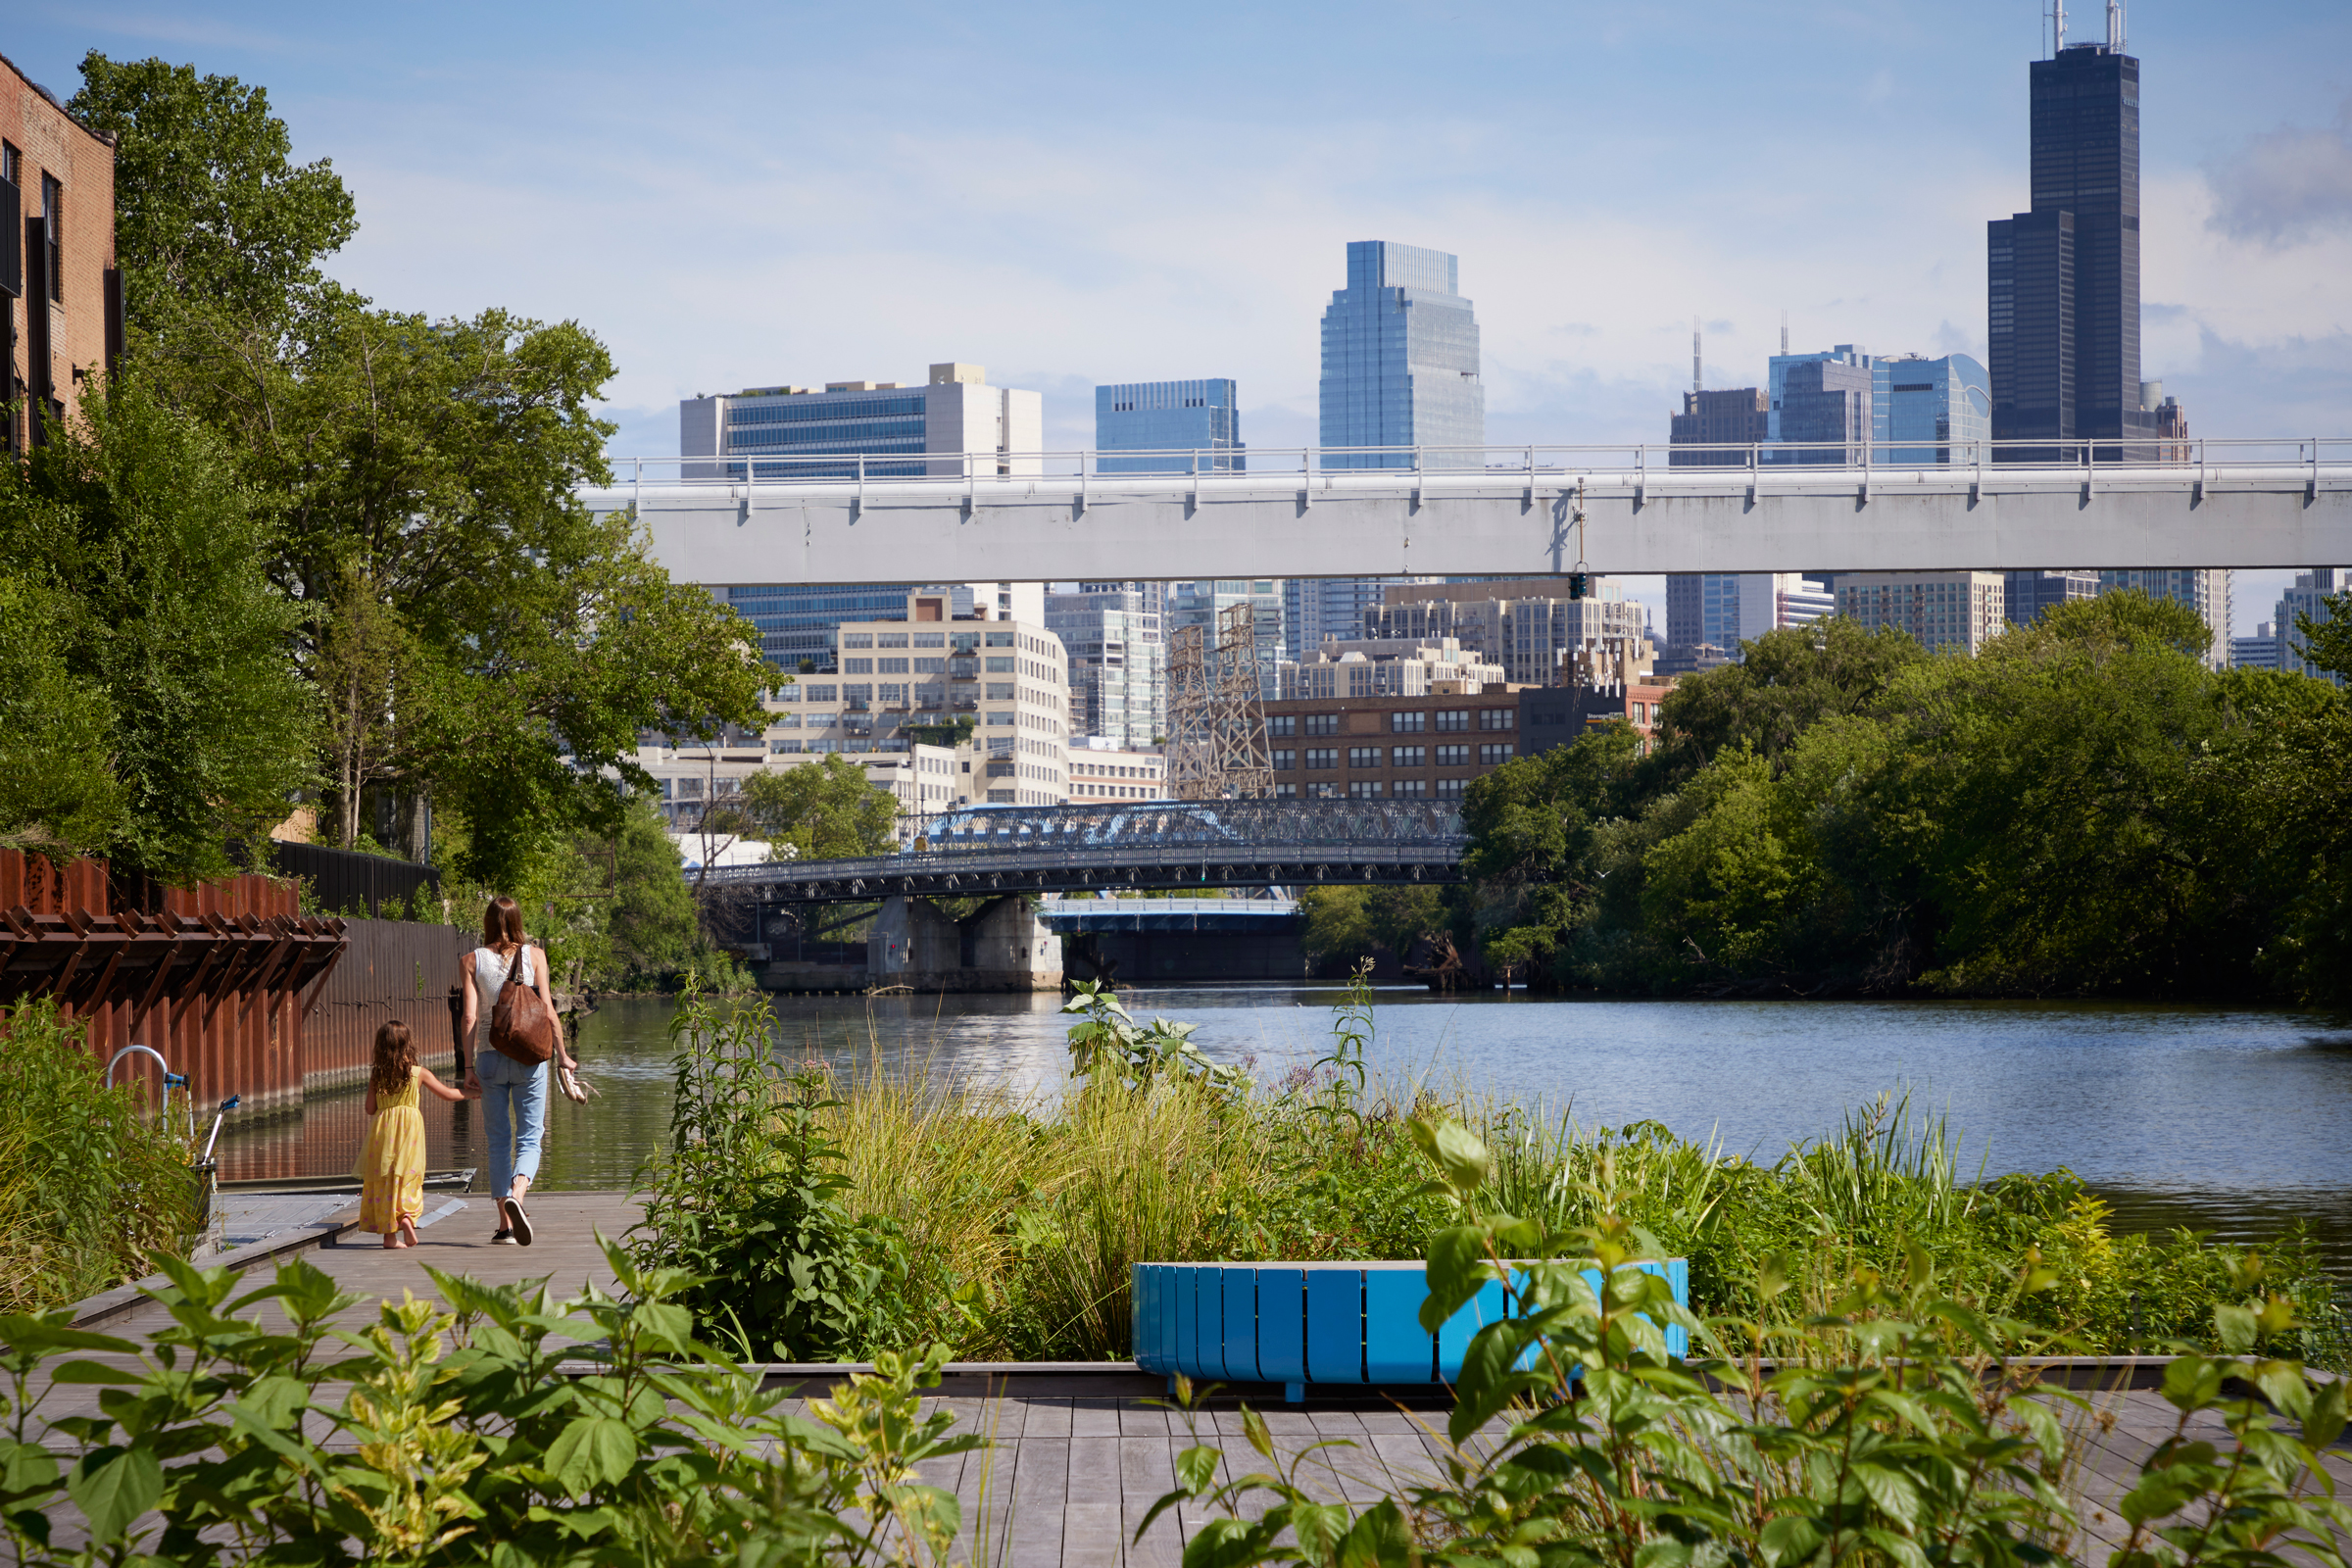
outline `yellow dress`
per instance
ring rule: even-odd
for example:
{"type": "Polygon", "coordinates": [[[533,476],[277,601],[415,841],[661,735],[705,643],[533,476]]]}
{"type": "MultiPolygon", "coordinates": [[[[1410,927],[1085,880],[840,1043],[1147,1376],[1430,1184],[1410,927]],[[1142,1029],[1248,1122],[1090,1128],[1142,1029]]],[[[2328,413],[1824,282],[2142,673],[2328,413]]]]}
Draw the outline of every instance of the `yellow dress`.
{"type": "Polygon", "coordinates": [[[426,1164],[426,1142],[416,1068],[412,1068],[406,1085],[388,1096],[379,1090],[376,1097],[377,1107],[354,1172],[363,1182],[360,1228],[387,1236],[397,1232],[404,1217],[413,1224],[421,1214],[421,1184],[426,1164]]]}

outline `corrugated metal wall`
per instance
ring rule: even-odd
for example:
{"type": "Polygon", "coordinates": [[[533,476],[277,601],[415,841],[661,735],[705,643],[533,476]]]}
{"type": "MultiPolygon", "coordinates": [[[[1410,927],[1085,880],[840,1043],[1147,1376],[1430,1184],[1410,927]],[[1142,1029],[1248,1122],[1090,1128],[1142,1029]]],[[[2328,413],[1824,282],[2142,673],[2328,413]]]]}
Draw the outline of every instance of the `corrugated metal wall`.
{"type": "Polygon", "coordinates": [[[366,1077],[377,1028],[396,1017],[410,1027],[422,1062],[436,1067],[452,1059],[454,1034],[448,1002],[461,957],[471,946],[463,930],[447,925],[366,919],[344,921],[348,949],[312,1006],[303,1029],[303,1082],[310,1090],[358,1082],[366,1077]]]}

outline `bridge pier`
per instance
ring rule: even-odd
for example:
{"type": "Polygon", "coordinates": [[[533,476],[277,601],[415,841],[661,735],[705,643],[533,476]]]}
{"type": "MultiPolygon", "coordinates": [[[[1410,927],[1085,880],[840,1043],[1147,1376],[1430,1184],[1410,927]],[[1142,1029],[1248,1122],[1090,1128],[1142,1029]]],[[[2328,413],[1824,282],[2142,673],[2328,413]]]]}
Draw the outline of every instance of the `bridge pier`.
{"type": "Polygon", "coordinates": [[[922,897],[886,898],[875,918],[867,944],[869,983],[874,986],[906,986],[917,991],[979,992],[1058,992],[1062,984],[1061,939],[1041,922],[1031,901],[1018,895],[997,899],[959,922],[922,897]]]}

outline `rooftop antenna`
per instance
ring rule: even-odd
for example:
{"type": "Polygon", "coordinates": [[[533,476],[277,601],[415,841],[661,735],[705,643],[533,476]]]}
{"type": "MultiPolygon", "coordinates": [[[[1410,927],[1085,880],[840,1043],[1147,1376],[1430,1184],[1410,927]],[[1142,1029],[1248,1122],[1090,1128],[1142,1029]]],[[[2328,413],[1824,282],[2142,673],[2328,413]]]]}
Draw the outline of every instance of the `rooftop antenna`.
{"type": "Polygon", "coordinates": [[[2125,49],[2125,20],[2122,0],[2107,0],[2107,47],[2111,54],[2122,54],[2125,49]]]}
{"type": "Polygon", "coordinates": [[[1781,313],[1780,341],[1780,352],[1783,357],[1788,357],[1789,350],[1788,312],[1784,308],[1781,313]]]}
{"type": "Polygon", "coordinates": [[[2066,23],[2063,0],[2052,0],[2049,16],[2051,27],[2052,51],[2053,57],[2064,50],[2066,23]]]}
{"type": "Polygon", "coordinates": [[[1703,390],[1703,382],[1701,365],[1701,337],[1699,317],[1693,316],[1693,393],[1703,390]]]}

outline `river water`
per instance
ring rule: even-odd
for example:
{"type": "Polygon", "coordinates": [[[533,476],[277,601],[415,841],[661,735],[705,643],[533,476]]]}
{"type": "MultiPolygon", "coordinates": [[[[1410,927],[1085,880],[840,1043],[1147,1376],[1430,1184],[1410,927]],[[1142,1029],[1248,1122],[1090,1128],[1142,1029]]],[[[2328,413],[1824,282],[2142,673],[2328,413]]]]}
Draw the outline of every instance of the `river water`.
{"type": "MultiPolygon", "coordinates": [[[[2232,1239],[2263,1239],[2299,1217],[2324,1241],[2336,1273],[2352,1280],[2352,1029],[2299,1012],[2081,1004],[1588,1001],[1479,994],[1451,999],[1400,987],[1381,990],[1370,1060],[1377,1074],[1509,1098],[1598,1126],[1654,1118],[1687,1138],[1719,1140],[1725,1152],[1769,1159],[1882,1093],[1909,1091],[1916,1105],[1949,1116],[1972,1173],[2070,1167],[2117,1204],[2119,1222],[2134,1228],[2188,1224],[2232,1239]]],[[[774,998],[781,1050],[841,1064],[922,1065],[940,1075],[1043,1091],[1058,1080],[1065,1057],[1058,997],[774,998]]],[[[601,1098],[553,1105],[541,1180],[549,1188],[621,1187],[665,1138],[670,1104],[666,1000],[609,1000],[583,1026],[578,1051],[601,1098]]],[[[1270,1079],[1328,1051],[1334,988],[1254,982],[1124,993],[1131,1012],[1196,1021],[1206,1052],[1270,1079]]],[[[347,1172],[364,1132],[360,1090],[314,1097],[301,1116],[223,1132],[223,1175],[347,1172]]],[[[434,1169],[487,1165],[479,1106],[427,1103],[429,1159],[434,1169]]]]}

